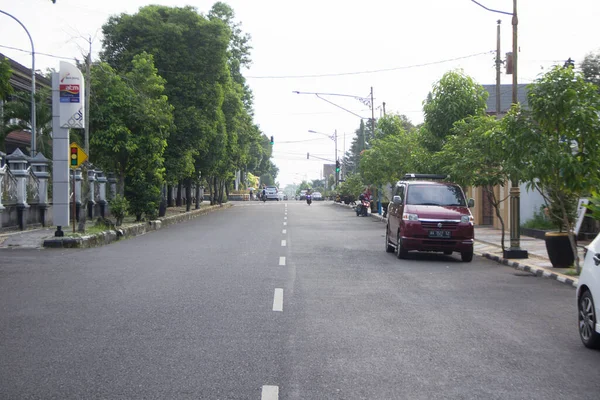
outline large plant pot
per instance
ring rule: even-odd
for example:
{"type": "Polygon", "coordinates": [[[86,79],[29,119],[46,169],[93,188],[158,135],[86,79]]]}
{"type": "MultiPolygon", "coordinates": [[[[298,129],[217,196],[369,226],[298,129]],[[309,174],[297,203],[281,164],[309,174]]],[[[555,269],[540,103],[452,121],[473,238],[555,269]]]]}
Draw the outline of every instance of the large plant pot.
{"type": "Polygon", "coordinates": [[[574,263],[574,257],[567,232],[547,232],[545,235],[545,242],[548,255],[551,263],[554,268],[566,268],[571,267],[574,263]]]}

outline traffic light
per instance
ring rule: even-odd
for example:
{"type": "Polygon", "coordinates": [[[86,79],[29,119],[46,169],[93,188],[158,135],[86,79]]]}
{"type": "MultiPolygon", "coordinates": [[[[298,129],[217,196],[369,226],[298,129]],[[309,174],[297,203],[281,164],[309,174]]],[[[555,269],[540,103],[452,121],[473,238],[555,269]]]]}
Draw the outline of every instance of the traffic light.
{"type": "Polygon", "coordinates": [[[270,138],[270,144],[273,145],[274,145],[274,138],[272,135],[270,138]]]}
{"type": "Polygon", "coordinates": [[[78,151],[77,147],[71,147],[70,150],[70,162],[71,166],[76,167],[79,165],[78,160],[78,151]]]}
{"type": "Polygon", "coordinates": [[[340,172],[340,163],[337,159],[336,162],[336,172],[340,172]]]}

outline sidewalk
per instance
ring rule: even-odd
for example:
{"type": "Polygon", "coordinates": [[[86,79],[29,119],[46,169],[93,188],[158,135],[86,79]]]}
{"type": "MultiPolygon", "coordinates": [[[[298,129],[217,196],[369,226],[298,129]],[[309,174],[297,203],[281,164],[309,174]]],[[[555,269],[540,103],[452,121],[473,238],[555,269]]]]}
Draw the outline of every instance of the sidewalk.
{"type": "MultiPolygon", "coordinates": [[[[143,234],[149,231],[158,230],[170,224],[177,223],[216,211],[231,207],[233,203],[225,203],[221,206],[217,205],[202,204],[198,210],[193,209],[186,213],[185,207],[168,207],[166,216],[154,221],[125,223],[115,231],[110,230],[94,234],[86,233],[74,237],[70,236],[71,226],[64,229],[65,235],[62,239],[54,236],[56,230],[55,226],[18,231],[0,232],[0,251],[14,249],[42,249],[46,247],[65,248],[78,248],[93,247],[108,244],[121,238],[130,237],[143,234]]],[[[88,220],[86,224],[86,231],[94,225],[94,221],[88,220]]]]}
{"type": "MultiPolygon", "coordinates": [[[[553,268],[548,257],[544,240],[534,238],[526,236],[520,236],[520,248],[528,251],[528,259],[504,259],[501,244],[501,230],[485,226],[475,226],[475,242],[474,249],[475,255],[480,256],[517,269],[532,273],[537,276],[549,278],[577,288],[578,280],[576,276],[564,275],[568,269],[557,268],[553,268]]],[[[371,217],[385,223],[388,220],[377,214],[370,214],[371,217]]],[[[510,245],[510,234],[506,231],[504,243],[507,249],[510,245]]],[[[583,264],[583,248],[579,247],[579,257],[581,265],[583,264]]],[[[338,203],[333,204],[344,207],[353,208],[352,206],[338,203]]],[[[586,245],[588,242],[579,243],[580,247],[586,245]]]]}

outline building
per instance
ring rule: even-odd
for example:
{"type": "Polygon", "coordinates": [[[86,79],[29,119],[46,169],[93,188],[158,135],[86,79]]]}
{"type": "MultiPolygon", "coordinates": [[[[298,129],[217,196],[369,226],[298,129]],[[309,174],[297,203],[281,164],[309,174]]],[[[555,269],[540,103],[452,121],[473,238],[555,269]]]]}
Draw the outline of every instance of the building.
{"type": "MultiPolygon", "coordinates": [[[[9,83],[15,92],[21,91],[31,94],[31,68],[28,68],[7,57],[0,53],[0,60],[8,59],[12,73],[9,83]]],[[[4,148],[7,154],[11,154],[15,149],[20,148],[25,154],[29,154],[31,143],[31,131],[18,130],[18,131],[9,132],[5,135],[0,133],[0,139],[4,137],[4,148]]],[[[36,91],[43,89],[51,90],[52,87],[51,80],[37,73],[35,74],[36,83],[36,91]]],[[[3,101],[0,99],[0,120],[3,121],[3,101]]],[[[7,101],[11,101],[14,96],[9,96],[7,101]]],[[[2,129],[3,124],[0,124],[0,129],[2,129]]]]}

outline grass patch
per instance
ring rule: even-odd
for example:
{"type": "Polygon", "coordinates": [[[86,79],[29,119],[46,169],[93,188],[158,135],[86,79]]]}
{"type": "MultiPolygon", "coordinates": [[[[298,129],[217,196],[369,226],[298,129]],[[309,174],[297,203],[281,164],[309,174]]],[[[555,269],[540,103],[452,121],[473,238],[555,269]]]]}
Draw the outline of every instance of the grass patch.
{"type": "Polygon", "coordinates": [[[578,274],[575,268],[569,268],[569,269],[563,272],[563,274],[570,276],[579,276],[579,272],[578,274]]]}

